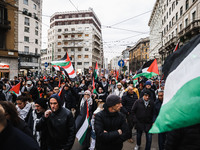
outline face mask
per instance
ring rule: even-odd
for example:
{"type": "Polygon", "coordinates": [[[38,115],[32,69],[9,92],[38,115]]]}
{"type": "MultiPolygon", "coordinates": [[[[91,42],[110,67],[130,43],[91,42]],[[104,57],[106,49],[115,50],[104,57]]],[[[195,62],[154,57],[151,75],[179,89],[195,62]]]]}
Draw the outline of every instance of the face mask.
{"type": "Polygon", "coordinates": [[[32,90],[33,85],[29,86],[31,87],[26,86],[28,92],[29,91],[30,93],[31,88],[32,90]]]}

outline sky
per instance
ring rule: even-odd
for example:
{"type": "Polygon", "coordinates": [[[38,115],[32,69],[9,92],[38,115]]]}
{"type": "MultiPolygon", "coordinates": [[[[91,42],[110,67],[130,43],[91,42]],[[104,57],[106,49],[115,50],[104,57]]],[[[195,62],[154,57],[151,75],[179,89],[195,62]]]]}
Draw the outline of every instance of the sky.
{"type": "Polygon", "coordinates": [[[88,10],[89,8],[93,8],[93,10],[97,16],[101,23],[102,27],[103,48],[104,52],[104,57],[110,59],[116,56],[121,55],[121,52],[126,49],[127,46],[133,46],[140,38],[144,38],[149,36],[149,29],[148,23],[156,0],[43,0],[43,4],[42,29],[42,48],[47,48],[47,32],[49,28],[50,22],[50,16],[57,12],[69,11],[84,10],[88,10]]]}

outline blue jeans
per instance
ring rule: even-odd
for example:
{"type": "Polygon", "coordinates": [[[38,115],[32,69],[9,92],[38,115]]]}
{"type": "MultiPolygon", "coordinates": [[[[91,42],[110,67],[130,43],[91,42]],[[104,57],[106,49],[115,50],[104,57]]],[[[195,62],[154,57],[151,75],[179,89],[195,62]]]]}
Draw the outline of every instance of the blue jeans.
{"type": "Polygon", "coordinates": [[[158,136],[158,140],[159,150],[164,150],[164,146],[166,138],[166,133],[159,133],[158,136]]]}
{"type": "MultiPolygon", "coordinates": [[[[146,136],[146,143],[145,150],[150,150],[152,141],[152,134],[151,134],[147,132],[145,132],[146,136]]],[[[141,144],[141,139],[143,131],[139,130],[137,130],[137,145],[140,146],[141,144]]]]}

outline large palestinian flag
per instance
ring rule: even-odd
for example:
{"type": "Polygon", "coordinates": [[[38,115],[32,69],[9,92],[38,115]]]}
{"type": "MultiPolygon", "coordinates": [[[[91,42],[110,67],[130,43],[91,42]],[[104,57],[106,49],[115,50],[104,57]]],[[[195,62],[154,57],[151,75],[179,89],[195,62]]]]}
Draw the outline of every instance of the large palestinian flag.
{"type": "MultiPolygon", "coordinates": [[[[65,55],[62,59],[61,59],[57,61],[52,61],[51,63],[54,67],[55,69],[56,66],[61,66],[63,69],[64,67],[64,69],[68,75],[71,80],[74,80],[76,76],[75,72],[69,57],[67,51],[65,55]]],[[[56,67],[58,68],[60,67],[56,67]]]]}
{"type": "Polygon", "coordinates": [[[200,123],[200,73],[199,69],[200,65],[200,35],[192,39],[190,42],[173,53],[167,58],[163,67],[163,71],[166,79],[164,95],[164,100],[159,114],[154,124],[149,132],[152,133],[159,133],[173,130],[179,128],[185,127],[193,125],[200,123]]]}
{"type": "Polygon", "coordinates": [[[145,63],[137,72],[137,74],[132,78],[135,79],[141,76],[144,76],[149,79],[150,78],[154,76],[160,75],[159,74],[157,63],[157,60],[155,59],[153,60],[151,60],[145,63]]]}
{"type": "Polygon", "coordinates": [[[81,110],[79,115],[77,117],[75,122],[76,128],[76,137],[81,145],[83,145],[83,144],[85,141],[87,133],[87,130],[89,126],[89,112],[87,100],[86,100],[83,106],[81,106],[81,110]]]}

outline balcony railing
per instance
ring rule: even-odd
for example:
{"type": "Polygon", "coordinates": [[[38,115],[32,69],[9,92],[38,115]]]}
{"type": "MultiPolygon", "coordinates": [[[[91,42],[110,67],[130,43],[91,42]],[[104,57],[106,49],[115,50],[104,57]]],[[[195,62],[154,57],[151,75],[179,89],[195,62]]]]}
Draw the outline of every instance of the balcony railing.
{"type": "Polygon", "coordinates": [[[0,28],[9,29],[11,29],[11,25],[10,27],[11,22],[7,20],[5,20],[1,18],[0,19],[0,28]]]}
{"type": "Polygon", "coordinates": [[[18,54],[21,55],[28,55],[40,57],[40,54],[31,52],[19,51],[18,50],[18,54]]]}

